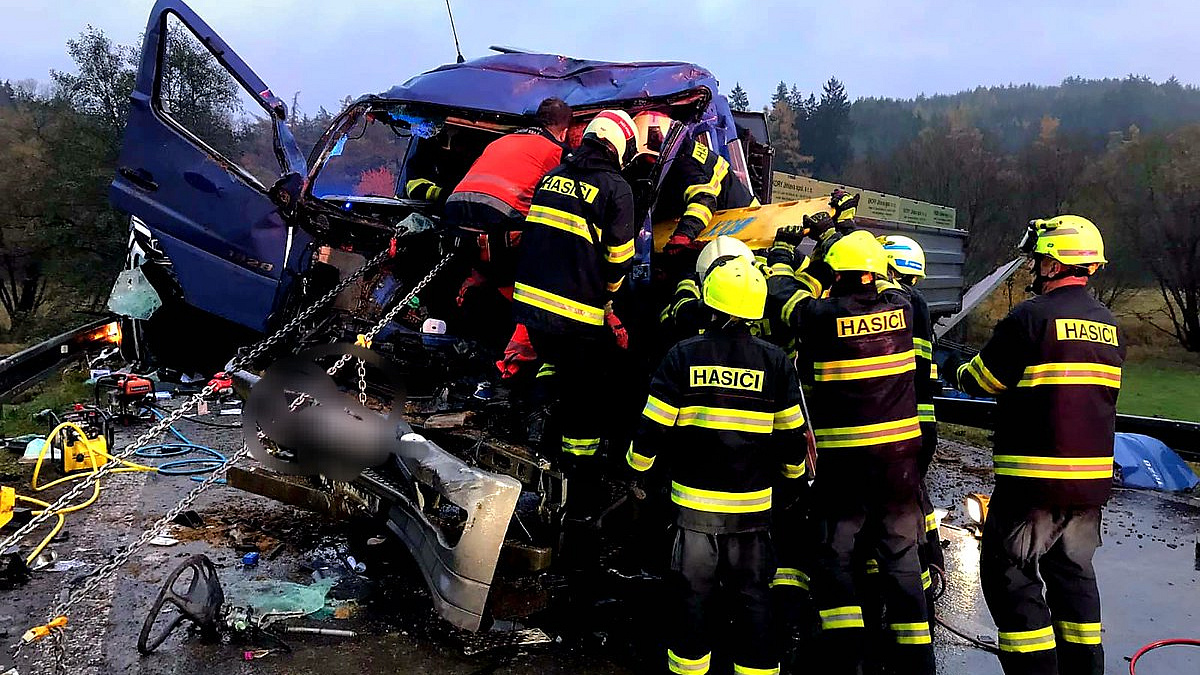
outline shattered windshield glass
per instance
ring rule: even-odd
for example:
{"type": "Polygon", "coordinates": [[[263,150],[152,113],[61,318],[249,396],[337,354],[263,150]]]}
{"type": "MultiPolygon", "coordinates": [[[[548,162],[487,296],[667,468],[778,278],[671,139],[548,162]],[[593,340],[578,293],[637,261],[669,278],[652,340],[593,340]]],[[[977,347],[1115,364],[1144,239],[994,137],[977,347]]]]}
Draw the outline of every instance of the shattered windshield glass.
{"type": "Polygon", "coordinates": [[[336,137],[325,161],[313,181],[312,194],[319,198],[330,196],[361,196],[394,197],[397,193],[397,183],[410,139],[408,131],[382,121],[368,110],[356,116],[336,137]]]}

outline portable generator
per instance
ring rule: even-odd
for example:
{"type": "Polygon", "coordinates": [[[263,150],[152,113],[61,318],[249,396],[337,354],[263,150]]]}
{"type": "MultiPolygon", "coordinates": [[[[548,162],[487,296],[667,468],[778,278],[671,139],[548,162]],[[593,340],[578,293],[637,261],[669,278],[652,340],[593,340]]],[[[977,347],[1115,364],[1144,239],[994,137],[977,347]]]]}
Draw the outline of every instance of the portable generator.
{"type": "Polygon", "coordinates": [[[114,430],[111,421],[112,417],[107,411],[96,407],[78,404],[62,415],[61,422],[75,424],[83,434],[70,427],[62,429],[53,441],[50,451],[51,457],[59,461],[58,465],[63,475],[81,471],[92,471],[95,467],[103,465],[107,460],[105,455],[114,444],[114,430]]]}
{"type": "Polygon", "coordinates": [[[108,410],[115,420],[125,425],[152,418],[149,408],[155,401],[155,385],[150,379],[131,373],[113,373],[96,379],[94,402],[97,408],[102,406],[102,392],[106,393],[108,410]]]}

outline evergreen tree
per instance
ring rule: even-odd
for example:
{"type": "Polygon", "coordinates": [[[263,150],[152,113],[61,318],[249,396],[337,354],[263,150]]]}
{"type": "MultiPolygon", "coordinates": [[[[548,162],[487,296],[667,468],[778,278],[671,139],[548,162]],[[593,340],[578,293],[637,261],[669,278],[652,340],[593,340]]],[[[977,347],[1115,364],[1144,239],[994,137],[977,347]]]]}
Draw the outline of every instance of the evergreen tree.
{"type": "Polygon", "coordinates": [[[749,109],[749,101],[748,96],[744,89],[740,86],[740,83],[736,83],[734,88],[731,92],[729,101],[733,110],[741,111],[745,111],[749,109]]]}
{"type": "Polygon", "coordinates": [[[790,90],[788,101],[794,112],[796,113],[798,118],[800,117],[803,106],[804,99],[803,95],[795,84],[793,84],[790,90]]]}
{"type": "Polygon", "coordinates": [[[777,88],[771,99],[771,104],[770,106],[772,110],[780,103],[787,105],[791,102],[789,99],[790,95],[788,87],[784,81],[780,81],[777,86],[777,88]]]}
{"type": "Polygon", "coordinates": [[[851,106],[842,83],[832,76],[824,85],[821,97],[809,119],[806,148],[814,157],[814,164],[817,175],[825,180],[837,179],[850,157],[850,110],[851,106]]]}

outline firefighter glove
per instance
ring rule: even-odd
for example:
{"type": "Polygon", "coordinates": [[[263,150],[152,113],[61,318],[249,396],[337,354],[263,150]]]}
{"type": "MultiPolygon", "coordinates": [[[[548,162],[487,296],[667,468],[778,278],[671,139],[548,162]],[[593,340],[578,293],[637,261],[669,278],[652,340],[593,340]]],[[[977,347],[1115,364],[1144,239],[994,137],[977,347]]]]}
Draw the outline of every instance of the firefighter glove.
{"type": "Polygon", "coordinates": [[[817,212],[819,213],[803,216],[803,232],[815,240],[819,240],[824,233],[834,226],[834,220],[828,213],[824,212],[817,212]]]}
{"type": "Polygon", "coordinates": [[[685,234],[677,233],[672,235],[663,248],[663,252],[669,255],[675,255],[696,247],[696,242],[685,234]]]}
{"type": "Polygon", "coordinates": [[[775,239],[776,242],[782,242],[794,246],[799,245],[802,241],[806,232],[805,226],[801,225],[788,225],[779,228],[776,232],[775,239]]]}

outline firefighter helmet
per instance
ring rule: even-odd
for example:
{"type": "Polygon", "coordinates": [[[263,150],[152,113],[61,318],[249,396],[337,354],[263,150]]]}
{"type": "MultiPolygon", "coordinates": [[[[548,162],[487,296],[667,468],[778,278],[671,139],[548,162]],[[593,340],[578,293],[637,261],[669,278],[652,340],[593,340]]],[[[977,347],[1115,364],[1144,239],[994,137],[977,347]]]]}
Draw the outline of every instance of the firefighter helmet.
{"type": "Polygon", "coordinates": [[[889,266],[901,276],[914,276],[923,279],[926,275],[926,263],[925,254],[922,248],[916,241],[909,237],[901,235],[885,235],[878,238],[886,253],[889,266]]]}
{"type": "Polygon", "coordinates": [[[721,235],[707,244],[700,252],[696,264],[696,273],[698,278],[702,283],[715,263],[724,259],[735,258],[745,259],[752,264],[754,263],[754,255],[750,248],[742,241],[728,235],[721,235]]]}
{"type": "Polygon", "coordinates": [[[831,246],[824,257],[824,261],[836,272],[848,272],[852,271],[869,272],[881,275],[887,275],[887,255],[882,246],[870,233],[864,230],[856,230],[842,237],[831,246]]]}
{"type": "Polygon", "coordinates": [[[716,262],[712,270],[705,276],[702,286],[703,302],[714,310],[742,319],[757,320],[763,317],[767,292],[766,281],[761,272],[751,262],[739,257],[731,257],[716,262]]]}
{"type": "Polygon", "coordinates": [[[655,111],[645,111],[634,116],[633,120],[638,132],[639,139],[638,154],[659,157],[674,122],[667,114],[655,111]]]}
{"type": "Polygon", "coordinates": [[[615,151],[620,167],[624,168],[636,155],[640,142],[636,127],[628,114],[621,110],[606,110],[599,113],[591,121],[584,130],[583,136],[584,140],[591,138],[597,141],[606,143],[615,151]]]}
{"type": "Polygon", "coordinates": [[[1094,264],[1105,264],[1104,247],[1102,236],[1098,229],[1090,220],[1074,215],[1061,215],[1054,218],[1031,220],[1019,249],[1027,255],[1046,255],[1065,265],[1085,267],[1094,264]]]}

